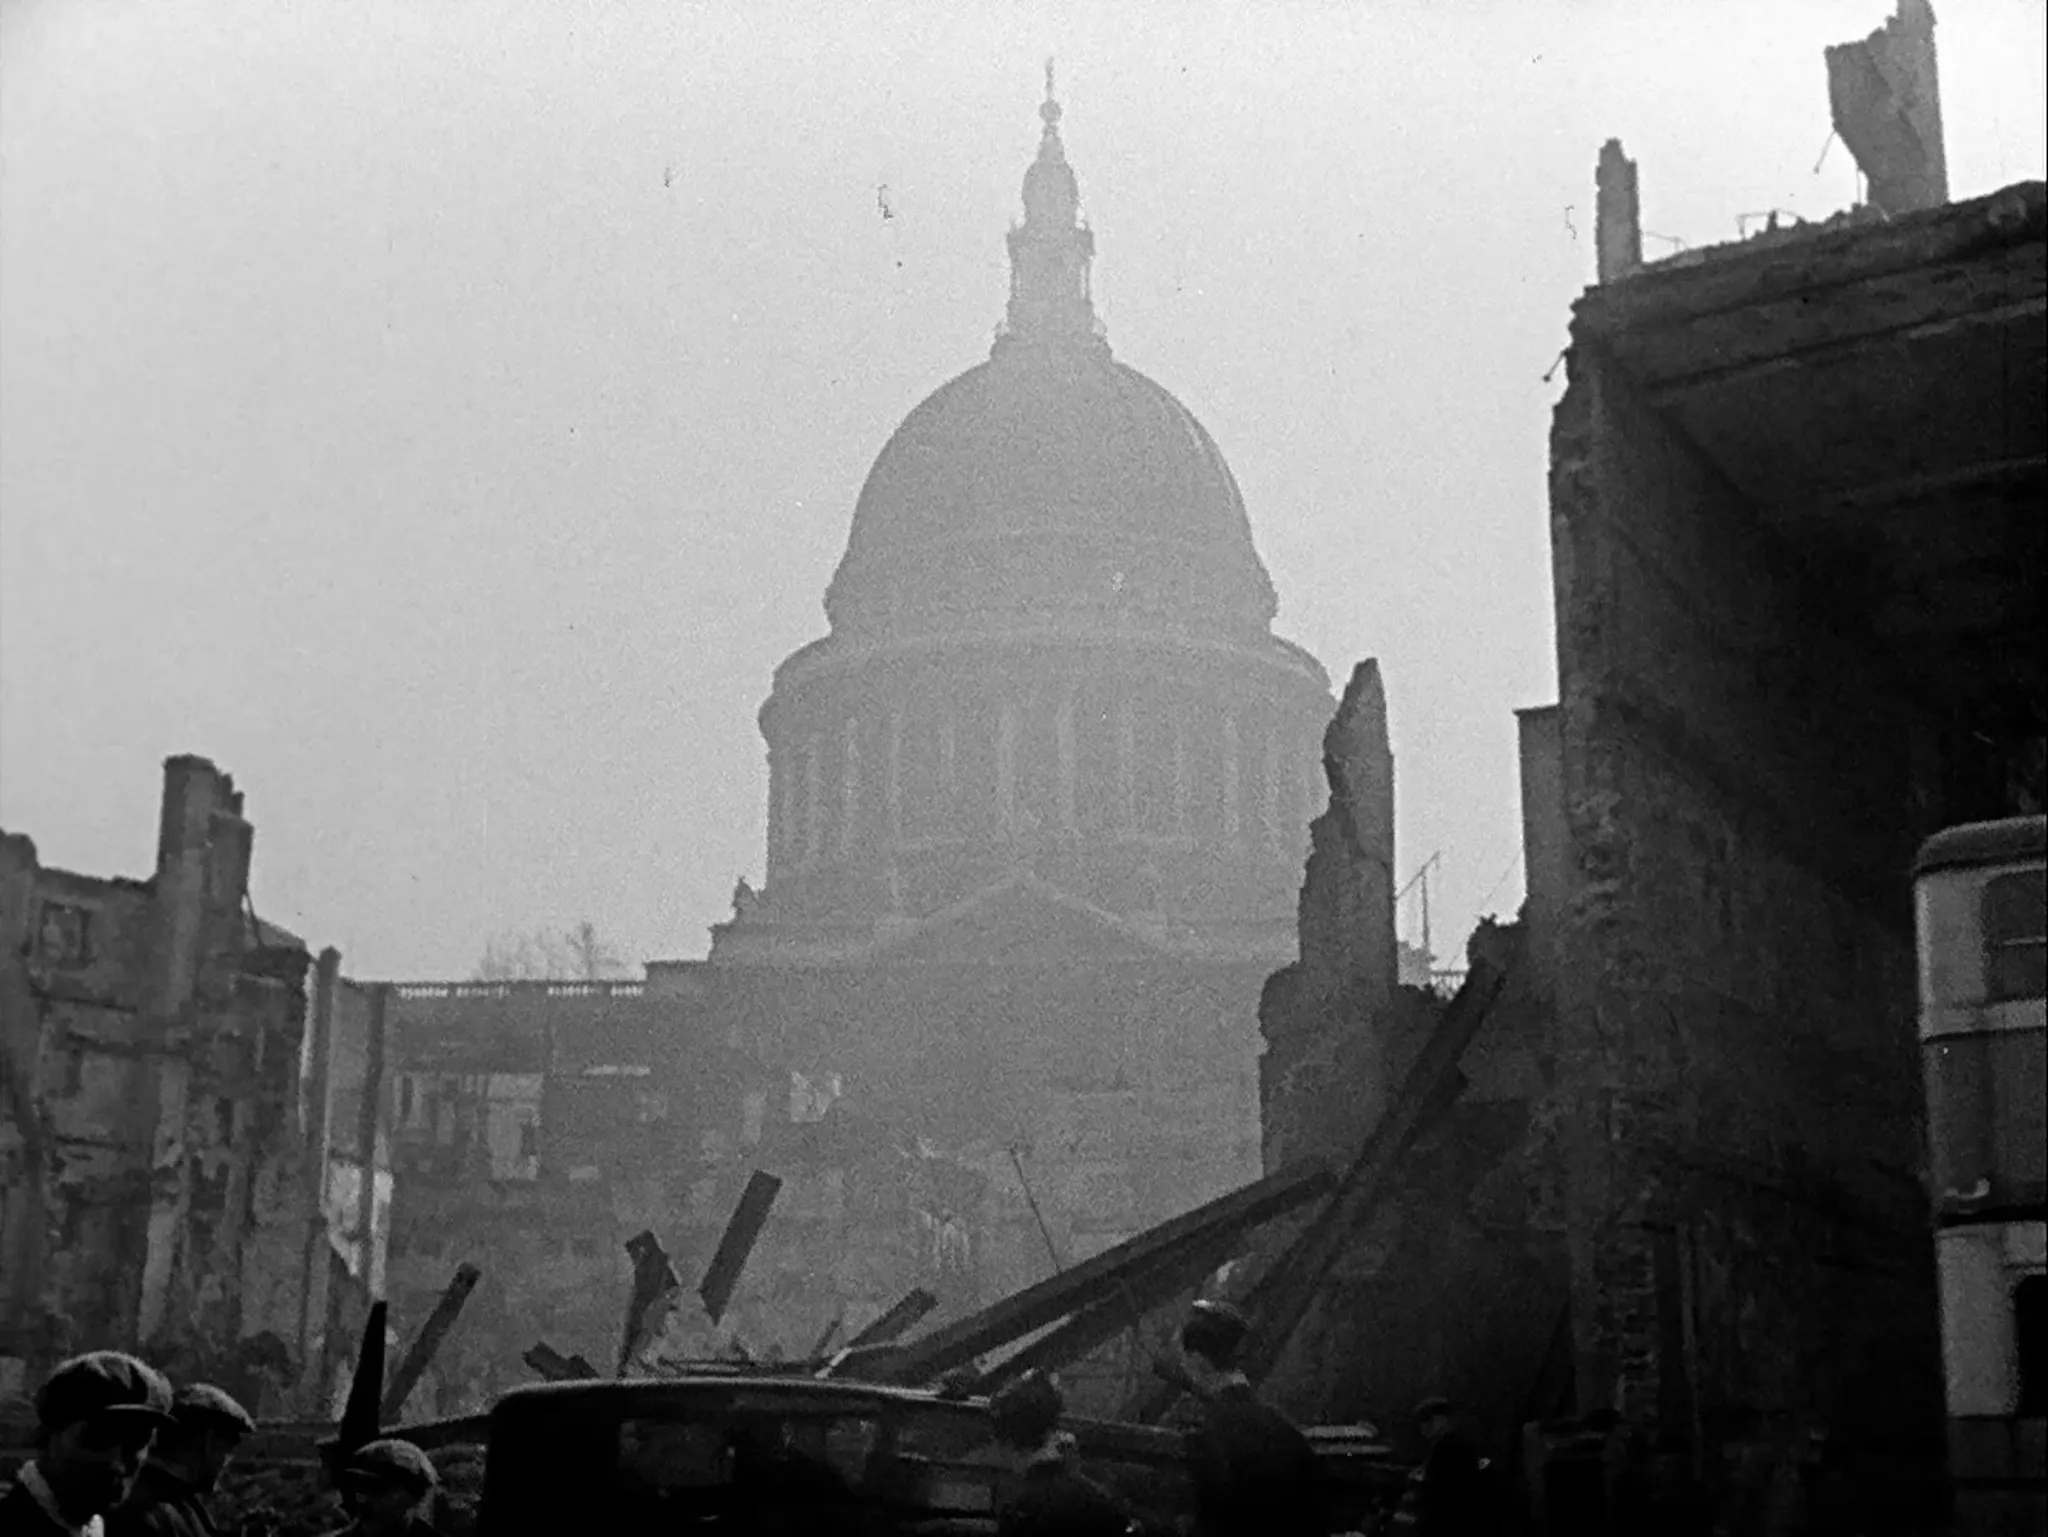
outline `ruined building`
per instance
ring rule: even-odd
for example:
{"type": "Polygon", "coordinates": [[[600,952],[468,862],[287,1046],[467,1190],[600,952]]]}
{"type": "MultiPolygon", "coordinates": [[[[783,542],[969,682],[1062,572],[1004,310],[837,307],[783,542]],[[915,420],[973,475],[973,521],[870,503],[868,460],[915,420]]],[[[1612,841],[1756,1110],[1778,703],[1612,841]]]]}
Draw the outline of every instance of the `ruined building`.
{"type": "MultiPolygon", "coordinates": [[[[1578,302],[1551,444],[1550,499],[1560,699],[1521,720],[1529,900],[1519,924],[1478,936],[1509,982],[1363,1232],[1279,1382],[1301,1413],[1401,1415],[1419,1392],[1448,1389],[1477,1410],[1502,1455],[1520,1455],[1519,1426],[1576,1413],[1607,1437],[1564,1528],[1590,1530],[1627,1505],[1644,1531],[1710,1518],[1728,1532],[1924,1530],[1939,1500],[1943,1411],[1917,1045],[1910,865],[1917,842],[1944,825],[2041,809],[2044,718],[2039,628],[2048,422],[2048,192],[2035,183],[1948,205],[1934,108],[1931,15],[1908,0],[1891,26],[1829,58],[1837,120],[1884,205],[1655,262],[1642,261],[1635,168],[1614,144],[1600,157],[1599,283],[1578,302]],[[1500,1364],[1476,1370],[1475,1340],[1500,1364]]],[[[1269,995],[1268,1030],[1352,1074],[1361,1104],[1386,1100],[1400,1040],[1341,1002],[1360,961],[1328,942],[1328,923],[1352,890],[1328,862],[1305,890],[1302,972],[1269,995]]],[[[1340,1153],[1367,1129],[1342,1127],[1337,1097],[1279,1080],[1268,1139],[1340,1153]]],[[[1529,1439],[1531,1487],[1542,1484],[1545,1432],[1529,1439]]]]}
{"type": "Polygon", "coordinates": [[[415,1318],[463,1259],[486,1269],[479,1300],[507,1363],[550,1328],[552,1344],[616,1334],[625,1237],[650,1226],[687,1264],[701,1263],[751,1166],[788,1182],[733,1307],[752,1346],[802,1351],[835,1315],[852,1331],[918,1284],[950,1311],[1001,1295],[1260,1174],[1258,993],[1296,953],[1294,909],[1330,696],[1321,666],[1270,631],[1277,605],[1234,477],[1212,438],[1179,400],[1113,355],[1090,299],[1092,244],[1050,93],[1010,253],[1009,310],[988,359],[932,393],[887,440],[854,504],[848,548],[824,598],[830,633],[785,660],[759,717],[771,768],[766,878],[758,892],[743,881],[704,961],[651,963],[646,982],[597,988],[401,987],[391,991],[391,1062],[412,1097],[398,1113],[393,1303],[415,1318]],[[531,1106],[533,1161],[508,1172],[498,1142],[462,1128],[509,1115],[510,1095],[531,1106]],[[616,1134],[575,1106],[601,1091],[632,1100],[616,1134]],[[491,1274],[514,1267],[539,1277],[516,1297],[490,1298],[491,1274]]]}
{"type": "Polygon", "coordinates": [[[232,780],[203,759],[180,756],[167,762],[155,872],[145,880],[95,878],[42,866],[29,837],[0,834],[0,1399],[8,1398],[69,1350],[105,1346],[140,1349],[175,1371],[202,1370],[275,1411],[296,1391],[308,1271],[325,1263],[302,1073],[309,954],[301,940],[257,918],[247,896],[253,833],[232,780]]]}
{"type": "Polygon", "coordinates": [[[1604,283],[1578,304],[1551,465],[1565,849],[1556,1042],[1572,1184],[1574,1350],[1581,1390],[1689,1443],[1732,1415],[1783,1460],[1812,1431],[1938,1456],[1941,1386],[1922,1159],[1909,870],[1916,843],[1940,826],[2039,807],[2043,693],[2038,636],[2047,409],[2044,188],[2036,184],[1752,253],[1739,245],[1687,269],[1644,268],[1604,283]],[[1881,1382],[1886,1424],[1868,1413],[1881,1382]]]}

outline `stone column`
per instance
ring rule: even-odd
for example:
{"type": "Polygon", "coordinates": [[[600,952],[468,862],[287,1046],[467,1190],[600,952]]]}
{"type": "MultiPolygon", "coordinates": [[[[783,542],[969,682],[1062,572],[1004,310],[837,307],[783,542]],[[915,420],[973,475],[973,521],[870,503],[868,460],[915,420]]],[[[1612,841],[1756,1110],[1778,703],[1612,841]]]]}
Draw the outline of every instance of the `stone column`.
{"type": "Polygon", "coordinates": [[[1127,697],[1119,705],[1118,800],[1117,826],[1126,834],[1136,830],[1135,782],[1136,778],[1136,737],[1134,711],[1131,701],[1127,697]]]}
{"type": "Polygon", "coordinates": [[[845,723],[843,766],[841,793],[841,822],[838,841],[841,854],[850,853],[854,845],[859,793],[859,724],[857,716],[849,716],[845,723]]]}
{"type": "Polygon", "coordinates": [[[815,863],[822,851],[824,824],[824,805],[822,783],[822,764],[818,741],[815,735],[806,742],[804,758],[804,813],[803,860],[806,864],[815,863]]]}
{"type": "Polygon", "coordinates": [[[886,796],[888,837],[892,843],[902,838],[901,767],[903,727],[903,712],[899,707],[890,714],[886,796]]]}
{"type": "Polygon", "coordinates": [[[1017,710],[1011,702],[1005,700],[999,708],[997,753],[997,823],[1005,835],[1014,835],[1017,830],[1016,781],[1016,757],[1018,730],[1017,710]]]}
{"type": "Polygon", "coordinates": [[[326,1199],[331,1140],[333,1093],[332,1069],[334,1008],[342,957],[332,946],[322,952],[316,963],[307,1077],[304,1091],[302,1132],[305,1161],[301,1194],[307,1220],[298,1337],[299,1378],[296,1387],[299,1411],[308,1418],[320,1413],[320,1363],[323,1358],[329,1275],[326,1199]]]}
{"type": "Polygon", "coordinates": [[[1276,854],[1282,852],[1284,835],[1282,830],[1281,811],[1282,758],[1280,736],[1276,733],[1267,736],[1264,784],[1264,816],[1269,849],[1276,854]]]}
{"type": "Polygon", "coordinates": [[[786,870],[790,827],[788,766],[772,740],[767,753],[768,781],[768,812],[766,881],[771,884],[786,870]]]}
{"type": "Polygon", "coordinates": [[[1174,793],[1174,820],[1173,831],[1176,836],[1186,836],[1189,831],[1189,814],[1191,794],[1191,779],[1185,722],[1178,710],[1173,715],[1174,793]]]}
{"type": "Polygon", "coordinates": [[[1241,836],[1241,782],[1240,745],[1236,716],[1227,711],[1222,720],[1223,784],[1224,805],[1223,826],[1224,838],[1234,844],[1241,836]]]}
{"type": "Polygon", "coordinates": [[[145,1006],[150,1018],[153,1059],[143,1113],[153,1122],[149,1165],[150,1199],[137,1296],[136,1341],[145,1346],[165,1322],[188,1204],[186,1125],[188,1111],[190,1010],[205,949],[215,811],[231,803],[225,777],[207,760],[186,756],[166,761],[145,1006]]]}
{"type": "Polygon", "coordinates": [[[1058,764],[1058,801],[1061,830],[1068,833],[1076,832],[1076,737],[1074,701],[1072,694],[1062,697],[1057,716],[1056,729],[1058,764]]]}

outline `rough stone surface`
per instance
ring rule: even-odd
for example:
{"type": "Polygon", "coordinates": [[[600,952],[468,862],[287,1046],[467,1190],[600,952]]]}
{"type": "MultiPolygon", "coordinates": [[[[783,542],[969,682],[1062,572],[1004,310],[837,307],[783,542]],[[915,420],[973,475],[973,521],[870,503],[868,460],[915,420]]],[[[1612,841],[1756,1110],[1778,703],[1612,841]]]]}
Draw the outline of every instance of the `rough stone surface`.
{"type": "Polygon", "coordinates": [[[309,956],[299,940],[256,920],[246,895],[252,833],[231,780],[202,759],[169,760],[156,871],[147,881],[97,879],[42,867],[28,838],[0,837],[0,1243],[0,1354],[16,1357],[24,1385],[67,1350],[101,1345],[143,1349],[179,1373],[203,1369],[256,1404],[288,1390],[304,1266],[305,1214],[298,1196],[305,1151],[299,1080],[309,956]]]}
{"type": "Polygon", "coordinates": [[[1266,1048],[1261,1063],[1261,1116],[1264,1166],[1269,1173],[1304,1155],[1344,1160],[1384,1107],[1387,1083],[1384,1048],[1395,991],[1394,854],[1394,788],[1384,689],[1375,661],[1360,662],[1324,735],[1323,756],[1329,803],[1310,825],[1310,850],[1297,903],[1300,959],[1268,977],[1259,1008],[1266,1048]]]}
{"type": "Polygon", "coordinates": [[[1937,1458],[1940,1402],[1930,1250],[1922,1191],[1907,871],[1913,845],[1942,813],[1929,750],[1943,724],[1718,468],[1649,405],[1604,347],[1580,341],[1553,432],[1552,505],[1561,689],[1559,724],[1569,854],[1555,1040],[1559,1074],[1547,1113],[1566,1130],[1577,1387],[1583,1403],[1612,1406],[1652,1444],[1697,1448],[1706,1465],[1739,1467],[1724,1498],[1739,1505],[1792,1468],[1793,1448],[1851,1429],[1877,1343],[1884,1342],[1893,1470],[1927,1474],[1937,1458]]]}

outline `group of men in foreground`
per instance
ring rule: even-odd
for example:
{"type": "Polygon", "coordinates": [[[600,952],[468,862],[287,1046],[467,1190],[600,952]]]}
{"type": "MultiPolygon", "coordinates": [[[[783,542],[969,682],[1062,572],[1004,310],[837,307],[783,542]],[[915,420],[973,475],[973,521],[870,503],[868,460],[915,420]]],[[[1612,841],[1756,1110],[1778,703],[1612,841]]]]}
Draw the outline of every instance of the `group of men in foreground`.
{"type": "MultiPolygon", "coordinates": [[[[1197,1537],[1323,1537],[1331,1531],[1325,1472],[1307,1438],[1281,1414],[1258,1400],[1236,1360],[1250,1329],[1244,1314],[1225,1303],[1197,1302],[1180,1332],[1180,1366],[1185,1385],[1202,1405],[1202,1420],[1190,1440],[1197,1537]]],[[[1130,1513],[1075,1465],[1073,1440],[1057,1429],[1064,1405],[1050,1380],[1034,1371],[1006,1387],[990,1404],[997,1435],[1025,1460],[1021,1490],[1001,1514],[1000,1537],[1120,1537],[1139,1528],[1130,1513]]],[[[1485,1461],[1457,1431],[1449,1401],[1432,1397],[1417,1408],[1417,1424],[1430,1448],[1391,1519],[1391,1530],[1412,1537],[1490,1537],[1495,1528],[1485,1461]]]]}
{"type": "MultiPolygon", "coordinates": [[[[98,1350],[64,1362],[37,1394],[36,1454],[0,1504],[0,1537],[223,1537],[209,1507],[230,1460],[256,1425],[228,1393],[204,1382],[173,1388],[157,1370],[129,1354],[98,1350]]],[[[1319,1537],[1328,1531],[1323,1469],[1307,1438],[1281,1414],[1258,1401],[1236,1360],[1250,1328],[1243,1314],[1226,1304],[1196,1303],[1180,1335],[1183,1382],[1202,1406],[1202,1421],[1189,1440],[1198,1537],[1319,1537]]],[[[1020,1483],[1000,1514],[1000,1537],[1121,1537],[1137,1528],[1132,1514],[1077,1466],[1072,1438],[1060,1429],[1065,1404],[1051,1379],[1034,1371],[1006,1387],[990,1402],[992,1428],[1021,1464],[1020,1483]]],[[[434,1537],[423,1512],[439,1480],[430,1459],[407,1441],[373,1440],[343,1461],[335,1479],[351,1522],[336,1537],[434,1537]]],[[[1433,1501],[1424,1476],[1399,1525],[1422,1535],[1480,1532],[1433,1501]]],[[[1437,1438],[1431,1464],[1442,1462],[1443,1441],[1437,1438]]]]}
{"type": "MultiPolygon", "coordinates": [[[[37,1395],[36,1456],[18,1471],[12,1490],[0,1502],[0,1537],[222,1537],[211,1507],[225,1468],[256,1424],[243,1407],[219,1387],[197,1382],[174,1388],[149,1364],[122,1352],[95,1351],[67,1360],[51,1374],[37,1395]]],[[[430,1459],[403,1441],[381,1440],[362,1447],[339,1468],[337,1482],[348,1517],[347,1537],[433,1537],[421,1513],[438,1480],[430,1459]]]]}
{"type": "MultiPolygon", "coordinates": [[[[1225,1304],[1196,1303],[1179,1339],[1186,1384],[1203,1405],[1203,1420],[1190,1446],[1198,1531],[1204,1537],[1321,1537],[1325,1498],[1320,1465],[1306,1437],[1278,1412],[1259,1402],[1235,1361],[1250,1327],[1242,1314],[1225,1304]]],[[[1000,1537],[1119,1537],[1135,1528],[1132,1514],[1073,1464],[1073,1441],[1057,1429],[1063,1406],[1055,1386],[1042,1374],[1030,1373],[1003,1389],[990,1403],[996,1434],[1026,1458],[1021,1489],[1000,1516],[1000,1537]]]]}

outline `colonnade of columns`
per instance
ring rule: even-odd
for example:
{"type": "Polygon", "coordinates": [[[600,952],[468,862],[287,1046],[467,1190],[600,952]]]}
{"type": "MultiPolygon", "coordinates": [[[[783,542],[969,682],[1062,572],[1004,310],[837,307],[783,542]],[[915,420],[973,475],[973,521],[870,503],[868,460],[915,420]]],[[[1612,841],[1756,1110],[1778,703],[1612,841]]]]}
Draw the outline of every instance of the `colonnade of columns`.
{"type": "Polygon", "coordinates": [[[885,699],[815,723],[789,719],[771,741],[769,880],[868,849],[1108,839],[1188,847],[1221,843],[1255,858],[1298,859],[1309,814],[1322,795],[1312,724],[1258,703],[1219,706],[1075,687],[1048,698],[1044,692],[982,700],[885,699]]]}

